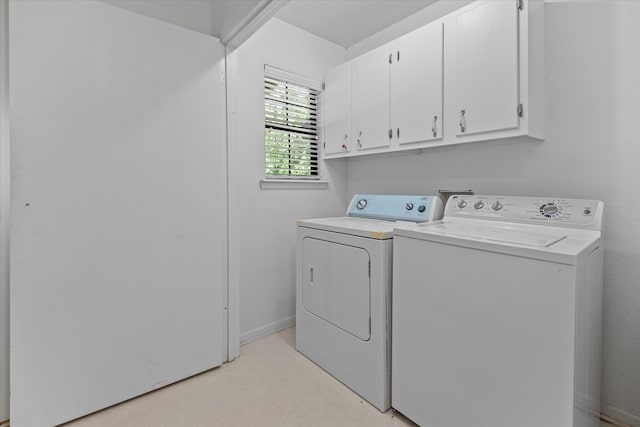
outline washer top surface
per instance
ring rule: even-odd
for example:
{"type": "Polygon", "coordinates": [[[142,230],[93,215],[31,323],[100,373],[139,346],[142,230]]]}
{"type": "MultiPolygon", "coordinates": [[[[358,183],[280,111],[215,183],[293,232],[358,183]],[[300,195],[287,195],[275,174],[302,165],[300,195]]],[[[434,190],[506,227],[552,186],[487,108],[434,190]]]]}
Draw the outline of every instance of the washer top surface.
{"type": "Polygon", "coordinates": [[[393,238],[394,227],[419,223],[441,218],[442,214],[442,203],[439,198],[432,196],[402,195],[372,195],[356,194],[352,199],[348,209],[346,217],[336,217],[300,220],[296,222],[298,226],[382,240],[393,238]]]}
{"type": "Polygon", "coordinates": [[[557,232],[547,230],[531,229],[520,227],[514,227],[510,224],[484,221],[475,221],[471,223],[468,221],[463,222],[444,222],[430,227],[428,231],[432,233],[463,238],[487,240],[507,244],[511,244],[541,248],[548,247],[566,238],[568,234],[562,233],[562,229],[557,232]]]}
{"type": "Polygon", "coordinates": [[[589,252],[598,246],[601,236],[603,203],[599,201],[586,200],[493,196],[453,196],[448,201],[442,221],[425,224],[398,224],[393,232],[397,235],[473,248],[505,253],[561,263],[575,265],[580,255],[589,252]]]}

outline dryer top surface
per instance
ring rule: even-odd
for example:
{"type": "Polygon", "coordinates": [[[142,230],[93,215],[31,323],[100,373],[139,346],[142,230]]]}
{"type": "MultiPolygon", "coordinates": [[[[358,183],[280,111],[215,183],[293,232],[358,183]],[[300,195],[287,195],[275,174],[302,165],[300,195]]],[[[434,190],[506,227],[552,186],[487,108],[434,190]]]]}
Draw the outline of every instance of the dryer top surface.
{"type": "Polygon", "coordinates": [[[351,235],[382,240],[393,238],[393,228],[403,224],[414,224],[408,222],[352,217],[332,217],[330,218],[324,218],[300,220],[296,223],[299,227],[303,227],[322,230],[351,235]]]}

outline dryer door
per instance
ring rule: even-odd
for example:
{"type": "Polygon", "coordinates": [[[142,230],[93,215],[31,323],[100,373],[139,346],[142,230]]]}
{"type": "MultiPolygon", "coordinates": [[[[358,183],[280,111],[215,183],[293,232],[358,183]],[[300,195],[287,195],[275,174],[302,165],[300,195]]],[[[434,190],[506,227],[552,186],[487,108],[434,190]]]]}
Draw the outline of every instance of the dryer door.
{"type": "Polygon", "coordinates": [[[303,240],[303,270],[302,301],[304,309],[339,328],[365,341],[370,339],[370,257],[368,252],[363,248],[346,245],[308,237],[303,240]]]}

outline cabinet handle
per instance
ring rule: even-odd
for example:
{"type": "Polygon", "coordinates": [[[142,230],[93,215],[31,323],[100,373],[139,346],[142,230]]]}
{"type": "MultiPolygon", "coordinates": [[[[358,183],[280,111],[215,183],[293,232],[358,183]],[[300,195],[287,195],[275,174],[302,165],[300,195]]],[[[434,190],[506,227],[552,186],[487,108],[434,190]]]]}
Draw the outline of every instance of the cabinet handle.
{"type": "Polygon", "coordinates": [[[459,121],[460,129],[461,133],[464,133],[466,129],[465,111],[463,108],[460,113],[460,123],[459,121]]]}
{"type": "Polygon", "coordinates": [[[393,132],[391,128],[388,131],[388,135],[389,139],[392,139],[393,137],[393,132]]]}
{"type": "Polygon", "coordinates": [[[362,131],[359,131],[359,133],[357,141],[358,147],[362,147],[361,139],[362,133],[362,131]]]}
{"type": "Polygon", "coordinates": [[[434,139],[437,135],[437,115],[433,117],[432,130],[433,135],[434,139]]]}
{"type": "Polygon", "coordinates": [[[397,51],[397,59],[398,63],[400,59],[400,53],[401,52],[397,51]]]}
{"type": "Polygon", "coordinates": [[[400,131],[398,127],[397,129],[397,136],[398,140],[400,136],[400,131]]]}
{"type": "Polygon", "coordinates": [[[388,60],[389,64],[392,64],[392,53],[389,54],[389,58],[388,60]]]}

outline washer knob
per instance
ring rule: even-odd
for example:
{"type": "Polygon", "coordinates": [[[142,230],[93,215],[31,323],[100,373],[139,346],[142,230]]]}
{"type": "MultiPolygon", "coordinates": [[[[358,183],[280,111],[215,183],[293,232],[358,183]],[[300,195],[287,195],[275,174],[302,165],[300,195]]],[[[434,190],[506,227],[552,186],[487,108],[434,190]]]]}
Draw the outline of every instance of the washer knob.
{"type": "Polygon", "coordinates": [[[406,204],[406,210],[410,210],[409,211],[413,209],[414,205],[414,204],[410,202],[406,204]]]}
{"type": "Polygon", "coordinates": [[[468,204],[468,202],[466,200],[462,199],[457,202],[456,206],[461,209],[465,208],[468,204]]]}
{"type": "Polygon", "coordinates": [[[553,215],[557,214],[559,211],[559,209],[557,205],[550,203],[542,207],[543,212],[544,214],[553,215]]]}
{"type": "Polygon", "coordinates": [[[495,201],[495,202],[491,204],[491,208],[492,210],[497,211],[501,210],[503,208],[503,204],[498,200],[495,201]]]}
{"type": "Polygon", "coordinates": [[[356,207],[357,207],[358,210],[360,210],[364,209],[367,205],[367,200],[365,199],[360,199],[357,203],[356,207]]]}
{"type": "Polygon", "coordinates": [[[426,209],[427,208],[423,205],[421,205],[418,207],[418,211],[421,213],[423,213],[426,209]]]}
{"type": "Polygon", "coordinates": [[[485,203],[481,200],[479,200],[474,203],[473,207],[478,210],[483,208],[485,205],[485,203]]]}

